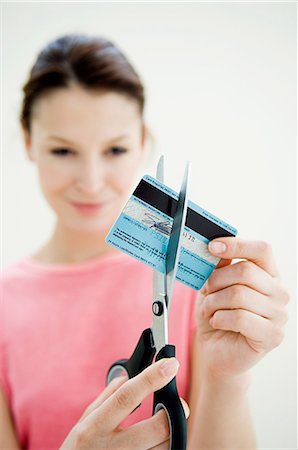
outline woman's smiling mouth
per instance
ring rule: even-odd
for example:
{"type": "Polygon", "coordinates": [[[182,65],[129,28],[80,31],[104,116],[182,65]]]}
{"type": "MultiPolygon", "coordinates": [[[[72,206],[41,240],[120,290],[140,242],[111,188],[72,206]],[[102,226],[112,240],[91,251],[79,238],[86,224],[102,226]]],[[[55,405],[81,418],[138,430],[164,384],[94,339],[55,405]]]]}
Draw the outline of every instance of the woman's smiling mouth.
{"type": "Polygon", "coordinates": [[[105,203],[85,203],[71,202],[71,205],[78,211],[82,213],[91,214],[97,213],[103,208],[104,204],[105,203]]]}

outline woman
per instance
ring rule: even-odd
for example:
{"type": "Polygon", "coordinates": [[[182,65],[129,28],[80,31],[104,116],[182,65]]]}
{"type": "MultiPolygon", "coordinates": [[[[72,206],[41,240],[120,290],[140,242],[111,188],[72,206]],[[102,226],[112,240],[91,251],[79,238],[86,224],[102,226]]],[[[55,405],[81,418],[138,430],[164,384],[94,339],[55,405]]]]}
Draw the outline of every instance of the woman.
{"type": "Polygon", "coordinates": [[[190,408],[188,448],[254,448],[256,444],[247,401],[251,367],[282,341],[288,295],[281,283],[271,249],[267,243],[228,238],[214,240],[209,246],[211,253],[223,259],[198,295],[178,282],[175,289],[170,318],[170,342],[176,345],[178,361],[174,358],[157,362],[133,379],[119,378],[105,388],[106,373],[111,363],[130,354],[142,330],[150,323],[151,271],[143,265],[107,246],[104,239],[135,183],[136,175],[144,160],[147,131],[143,120],[144,90],[138,75],[119,49],[105,39],[73,35],[60,38],[49,44],[38,56],[25,86],[21,118],[27,155],[36,165],[43,194],[56,215],[56,223],[51,238],[35,254],[7,268],[4,273],[1,319],[1,408],[3,428],[1,435],[1,449],[47,449],[168,448],[169,430],[165,413],[161,410],[151,418],[150,395],[177,375],[179,394],[187,400],[190,408]],[[241,260],[230,265],[233,258],[241,260]]]}

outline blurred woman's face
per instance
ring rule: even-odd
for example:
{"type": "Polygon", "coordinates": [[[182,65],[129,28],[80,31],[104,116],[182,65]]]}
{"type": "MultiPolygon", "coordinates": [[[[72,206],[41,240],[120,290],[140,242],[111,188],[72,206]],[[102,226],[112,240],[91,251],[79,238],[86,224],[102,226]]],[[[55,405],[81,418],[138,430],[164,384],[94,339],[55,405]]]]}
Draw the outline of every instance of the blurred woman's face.
{"type": "Polygon", "coordinates": [[[116,218],[121,208],[127,199],[135,181],[135,176],[143,157],[143,126],[137,103],[121,94],[111,92],[101,93],[84,89],[76,85],[70,87],[58,89],[40,98],[36,103],[33,110],[30,136],[27,135],[26,146],[29,158],[36,163],[42,190],[46,199],[55,212],[59,222],[69,229],[83,233],[106,232],[116,218]]]}

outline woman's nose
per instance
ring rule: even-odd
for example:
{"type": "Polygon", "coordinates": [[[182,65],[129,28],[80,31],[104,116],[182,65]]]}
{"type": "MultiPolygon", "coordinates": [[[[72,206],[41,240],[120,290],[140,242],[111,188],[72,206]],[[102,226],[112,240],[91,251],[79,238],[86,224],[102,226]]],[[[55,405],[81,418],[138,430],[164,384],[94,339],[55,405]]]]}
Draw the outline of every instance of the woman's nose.
{"type": "Polygon", "coordinates": [[[79,168],[78,178],[77,182],[77,186],[79,190],[87,195],[92,195],[96,194],[101,190],[105,183],[105,172],[103,164],[99,161],[95,161],[93,158],[89,160],[84,162],[79,168]]]}

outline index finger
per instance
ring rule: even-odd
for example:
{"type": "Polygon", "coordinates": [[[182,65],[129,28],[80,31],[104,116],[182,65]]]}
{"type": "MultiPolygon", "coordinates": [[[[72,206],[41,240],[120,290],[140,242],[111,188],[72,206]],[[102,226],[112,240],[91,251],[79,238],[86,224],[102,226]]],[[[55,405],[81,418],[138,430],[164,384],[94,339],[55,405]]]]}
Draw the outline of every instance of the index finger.
{"type": "Polygon", "coordinates": [[[80,422],[85,419],[88,415],[102,404],[103,404],[106,399],[111,395],[128,379],[127,376],[120,376],[122,377],[117,377],[112,380],[109,384],[101,393],[87,408],[84,413],[81,417],[79,421],[80,422]]]}
{"type": "Polygon", "coordinates": [[[147,367],[142,373],[127,381],[96,410],[86,418],[92,420],[94,426],[98,428],[99,422],[101,428],[107,433],[113,431],[148,395],[160,389],[170,382],[172,378],[176,375],[179,365],[178,361],[174,358],[165,358],[147,367]]]}
{"type": "Polygon", "coordinates": [[[261,241],[253,241],[245,240],[234,237],[226,237],[224,238],[218,238],[211,241],[208,246],[209,251],[214,255],[218,256],[225,259],[232,259],[237,258],[250,260],[263,269],[268,272],[271,276],[276,277],[279,275],[277,267],[273,255],[272,247],[267,242],[261,241]]]}

